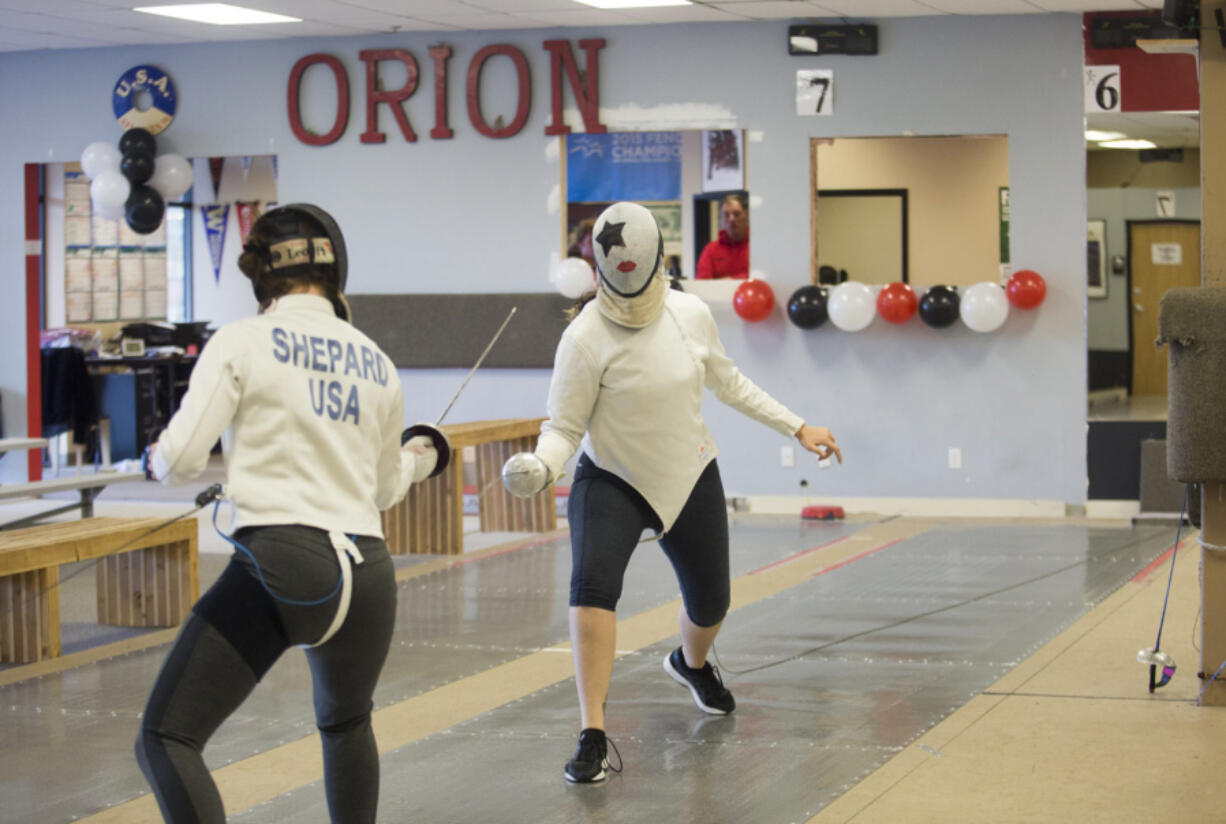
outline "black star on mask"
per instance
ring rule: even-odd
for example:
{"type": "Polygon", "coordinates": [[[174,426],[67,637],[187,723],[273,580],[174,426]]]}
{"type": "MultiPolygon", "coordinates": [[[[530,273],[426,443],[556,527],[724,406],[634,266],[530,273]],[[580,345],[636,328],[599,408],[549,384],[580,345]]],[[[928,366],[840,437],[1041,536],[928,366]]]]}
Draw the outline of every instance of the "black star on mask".
{"type": "Polygon", "coordinates": [[[596,238],[596,242],[600,243],[603,253],[606,257],[613,246],[624,246],[626,245],[622,236],[622,231],[627,222],[607,222],[599,234],[596,238]]]}

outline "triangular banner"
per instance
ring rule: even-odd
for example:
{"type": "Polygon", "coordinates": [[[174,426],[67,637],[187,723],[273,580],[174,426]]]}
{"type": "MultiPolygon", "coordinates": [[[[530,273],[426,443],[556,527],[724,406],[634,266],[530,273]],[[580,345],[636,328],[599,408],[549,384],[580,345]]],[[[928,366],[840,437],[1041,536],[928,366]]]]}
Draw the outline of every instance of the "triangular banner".
{"type": "Polygon", "coordinates": [[[225,161],[225,157],[210,157],[208,161],[215,199],[219,197],[219,186],[225,161]]]}
{"type": "Polygon", "coordinates": [[[260,215],[259,205],[259,201],[239,201],[235,203],[237,213],[237,217],[241,235],[241,242],[244,246],[254,223],[260,215]]]}
{"type": "Polygon", "coordinates": [[[209,204],[200,206],[201,208],[207,243],[215,275],[215,282],[219,282],[228,218],[229,204],[209,204]]]}

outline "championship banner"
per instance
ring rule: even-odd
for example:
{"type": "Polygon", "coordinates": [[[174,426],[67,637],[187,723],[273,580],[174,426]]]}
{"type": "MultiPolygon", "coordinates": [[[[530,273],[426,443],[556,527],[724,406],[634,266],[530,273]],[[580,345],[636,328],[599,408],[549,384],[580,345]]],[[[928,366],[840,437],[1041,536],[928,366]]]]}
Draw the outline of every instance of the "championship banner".
{"type": "Polygon", "coordinates": [[[254,223],[260,215],[259,205],[259,201],[253,201],[247,202],[239,201],[235,203],[238,223],[240,230],[241,243],[245,245],[249,234],[254,223]]]}
{"type": "Polygon", "coordinates": [[[277,155],[270,155],[272,172],[273,172],[274,181],[276,181],[278,176],[278,162],[277,155]]]}
{"type": "Polygon", "coordinates": [[[229,204],[209,204],[200,206],[201,208],[207,243],[215,275],[215,282],[219,282],[228,218],[229,204]]]}
{"type": "Polygon", "coordinates": [[[243,179],[247,181],[252,161],[252,156],[241,156],[241,164],[243,179]]]}
{"type": "Polygon", "coordinates": [[[617,133],[568,135],[566,143],[567,202],[666,201],[679,200],[681,192],[681,134],[677,132],[629,132],[617,133]]]}

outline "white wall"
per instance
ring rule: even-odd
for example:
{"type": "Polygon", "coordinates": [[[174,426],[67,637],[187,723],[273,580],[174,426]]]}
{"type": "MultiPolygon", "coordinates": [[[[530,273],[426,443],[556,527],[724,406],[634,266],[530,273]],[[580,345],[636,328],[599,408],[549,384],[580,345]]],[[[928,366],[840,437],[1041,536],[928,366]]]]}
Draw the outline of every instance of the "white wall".
{"type": "Polygon", "coordinates": [[[225,157],[217,191],[214,190],[207,157],[193,158],[195,180],[192,191],[193,204],[192,217],[193,319],[211,321],[214,329],[231,320],[253,314],[259,309],[252,292],[250,280],[238,269],[237,262],[242,244],[236,201],[259,201],[262,213],[268,203],[277,201],[277,184],[272,159],[268,156],[253,157],[247,173],[243,173],[241,156],[225,157]],[[215,276],[200,205],[213,203],[230,204],[220,273],[215,276]]]}
{"type": "MultiPolygon", "coordinates": [[[[880,321],[858,334],[792,328],[781,309],[761,324],[747,325],[726,308],[716,312],[726,347],[748,375],[813,422],[832,426],[845,452],[845,466],[818,474],[807,459],[791,470],[779,467],[780,437],[712,401],[707,412],[730,494],[797,495],[802,477],[814,496],[994,498],[1080,502],[1085,499],[1085,318],[1084,275],[1085,167],[1081,81],[1082,38],[1079,15],[1018,15],[879,20],[883,53],[874,57],[788,57],[785,22],[441,34],[437,32],[323,40],[0,54],[0,107],[17,127],[0,133],[0,274],[14,294],[21,294],[21,162],[73,160],[90,141],[118,136],[107,107],[113,81],[132,65],[151,62],[169,72],[179,89],[180,111],[158,146],[190,157],[276,153],[280,158],[279,201],[312,200],[333,212],[348,235],[353,292],[505,292],[548,289],[548,262],[558,243],[560,191],[557,139],[544,136],[550,100],[544,39],[604,36],[608,44],[600,57],[602,119],[612,130],[746,128],[747,186],[753,194],[753,266],[770,274],[780,305],[807,277],[810,252],[808,166],[809,138],[824,136],[1003,134],[1009,138],[1013,265],[1038,270],[1048,280],[1048,301],[1036,312],[1011,317],[1000,332],[982,336],[960,327],[937,332],[918,323],[887,329],[880,321]],[[477,49],[500,41],[520,46],[532,66],[532,111],[523,133],[502,141],[479,136],[467,121],[463,75],[477,49]],[[353,106],[348,130],[337,145],[306,147],[292,137],[285,113],[286,79],[295,60],[315,50],[336,54],[349,69],[353,106]],[[385,112],[380,118],[389,140],[380,146],[359,143],[364,124],[361,48],[406,47],[423,63],[422,87],[408,109],[420,140],[406,145],[385,112]],[[431,141],[433,83],[426,49],[441,39],[454,49],[449,89],[453,140],[431,141]],[[796,69],[833,68],[837,92],[834,116],[797,117],[793,100],[796,69]],[[963,448],[964,470],[949,471],[945,454],[951,445],[963,448]]],[[[474,379],[449,420],[542,414],[548,372],[488,370],[474,379]]],[[[463,377],[463,369],[405,373],[409,419],[435,418],[463,377]]],[[[8,433],[23,431],[25,373],[21,358],[0,364],[8,433]]],[[[486,65],[486,116],[512,115],[506,62],[486,65]]],[[[330,80],[304,89],[305,109],[331,117],[330,80]]],[[[0,305],[0,322],[20,348],[21,302],[0,305]]],[[[6,478],[21,468],[0,463],[6,478]]]]}

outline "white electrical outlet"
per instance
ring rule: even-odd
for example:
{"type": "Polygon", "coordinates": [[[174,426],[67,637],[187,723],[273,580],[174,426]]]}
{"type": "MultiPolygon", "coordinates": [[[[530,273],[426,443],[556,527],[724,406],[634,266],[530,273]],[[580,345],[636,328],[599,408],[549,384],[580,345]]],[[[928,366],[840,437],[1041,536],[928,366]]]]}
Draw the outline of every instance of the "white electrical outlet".
{"type": "Polygon", "coordinates": [[[795,452],[793,446],[782,446],[780,454],[781,467],[793,467],[795,464],[795,452]]]}
{"type": "Polygon", "coordinates": [[[950,447],[948,451],[948,461],[949,469],[954,470],[960,470],[962,467],[962,450],[958,447],[950,447]]]}

